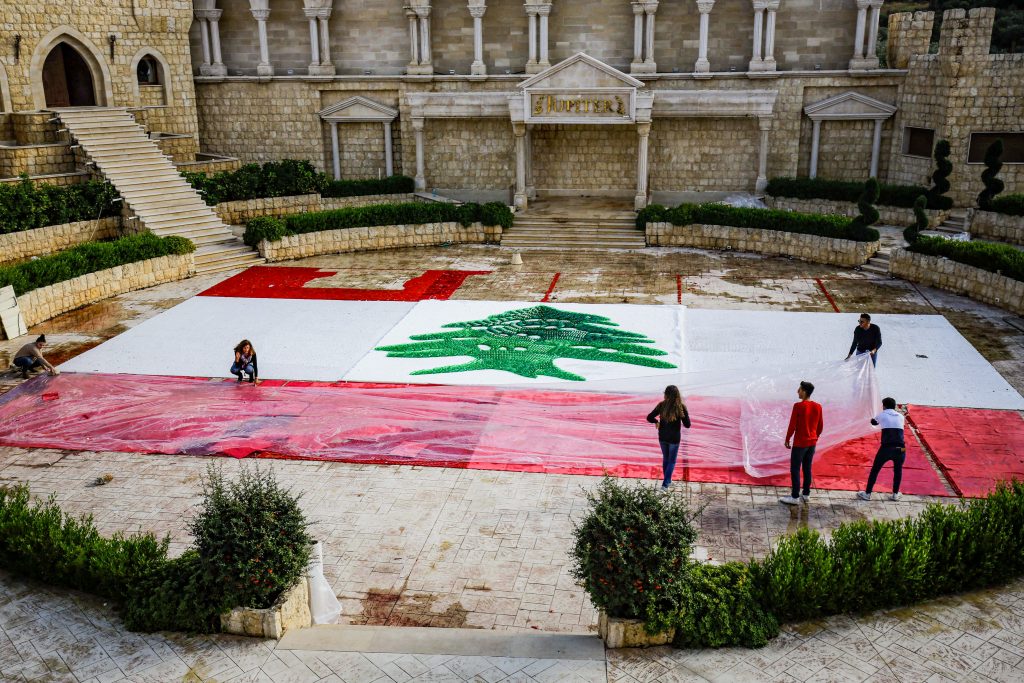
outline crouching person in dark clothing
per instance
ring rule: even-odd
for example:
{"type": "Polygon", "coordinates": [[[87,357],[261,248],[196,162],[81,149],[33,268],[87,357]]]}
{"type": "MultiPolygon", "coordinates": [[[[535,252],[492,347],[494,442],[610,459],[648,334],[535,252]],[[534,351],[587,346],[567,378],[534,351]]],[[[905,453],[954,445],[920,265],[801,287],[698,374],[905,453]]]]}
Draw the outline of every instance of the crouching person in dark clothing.
{"type": "Polygon", "coordinates": [[[239,383],[248,381],[255,385],[259,384],[257,357],[254,348],[249,340],[242,340],[234,349],[234,360],[231,367],[230,372],[236,376],[239,383]],[[246,373],[249,376],[247,380],[245,378],[246,373]]]}
{"type": "Polygon", "coordinates": [[[870,500],[873,488],[879,473],[886,462],[892,461],[894,469],[893,482],[893,491],[889,499],[897,501],[902,497],[899,492],[902,476],[902,470],[906,455],[904,433],[905,417],[896,410],[896,402],[891,396],[882,400],[883,411],[871,420],[871,424],[882,428],[881,445],[875,457],[869,476],[865,491],[858,492],[857,497],[863,500],[870,500]]]}

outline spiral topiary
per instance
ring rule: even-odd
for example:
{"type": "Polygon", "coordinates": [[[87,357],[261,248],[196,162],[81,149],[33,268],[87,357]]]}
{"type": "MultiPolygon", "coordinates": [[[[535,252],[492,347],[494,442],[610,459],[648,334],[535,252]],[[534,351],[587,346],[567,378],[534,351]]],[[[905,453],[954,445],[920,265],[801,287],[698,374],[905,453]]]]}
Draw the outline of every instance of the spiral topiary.
{"type": "Polygon", "coordinates": [[[940,140],[936,145],[934,152],[934,159],[936,163],[936,168],[931,177],[933,184],[928,193],[928,203],[934,208],[944,208],[939,206],[938,198],[948,192],[951,186],[948,179],[953,170],[953,166],[949,159],[951,148],[948,140],[940,140]]]}
{"type": "Polygon", "coordinates": [[[880,216],[875,206],[879,197],[880,187],[876,178],[870,177],[865,183],[857,203],[860,214],[851,221],[850,227],[854,234],[856,239],[866,241],[868,231],[871,226],[878,222],[880,216]]]}
{"type": "Polygon", "coordinates": [[[1005,185],[997,176],[1002,167],[1001,156],[1003,152],[1003,144],[1001,138],[997,140],[989,146],[984,156],[984,163],[986,167],[981,176],[985,189],[978,196],[977,200],[979,208],[986,211],[992,211],[992,200],[1004,190],[1005,185]]]}
{"type": "Polygon", "coordinates": [[[904,238],[909,244],[913,244],[919,236],[920,232],[928,228],[928,217],[925,211],[927,204],[927,197],[924,195],[919,195],[915,201],[913,208],[915,219],[915,223],[904,230],[904,238]]]}

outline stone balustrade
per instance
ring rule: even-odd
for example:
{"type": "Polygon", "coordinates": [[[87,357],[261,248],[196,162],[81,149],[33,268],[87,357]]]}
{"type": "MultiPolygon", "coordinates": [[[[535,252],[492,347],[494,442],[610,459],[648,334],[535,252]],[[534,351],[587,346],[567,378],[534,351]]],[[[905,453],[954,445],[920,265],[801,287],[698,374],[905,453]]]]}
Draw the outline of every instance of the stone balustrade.
{"type": "Polygon", "coordinates": [[[190,254],[170,255],[131,263],[77,277],[30,291],[18,297],[17,301],[28,327],[61,314],[120,294],[186,278],[195,273],[194,255],[190,254]]]}
{"type": "Polygon", "coordinates": [[[995,240],[1018,245],[1024,245],[1024,216],[1016,216],[1005,214],[978,210],[974,214],[970,229],[972,236],[984,239],[995,240]]]}
{"type": "Polygon", "coordinates": [[[271,262],[308,257],[317,255],[407,247],[432,246],[448,243],[496,243],[500,241],[502,230],[501,226],[484,226],[478,222],[466,227],[456,222],[408,225],[361,227],[306,233],[287,236],[276,242],[262,241],[259,246],[260,254],[271,262]]]}
{"type": "Polygon", "coordinates": [[[7,263],[58,252],[82,243],[115,238],[120,235],[122,221],[119,215],[95,220],[90,220],[42,227],[36,229],[0,234],[0,263],[7,263]]]}
{"type": "MultiPolygon", "coordinates": [[[[767,206],[774,209],[785,210],[807,213],[832,214],[854,217],[860,214],[856,203],[824,199],[806,199],[766,196],[764,200],[767,206]]],[[[880,217],[880,223],[904,227],[909,226],[915,222],[914,212],[912,208],[875,205],[880,217]]],[[[934,227],[942,223],[948,215],[948,211],[925,209],[929,220],[928,227],[934,227]]]]}
{"type": "Polygon", "coordinates": [[[708,249],[726,249],[755,252],[768,255],[784,255],[812,262],[851,267],[865,264],[879,249],[879,242],[863,242],[781,231],[714,225],[696,224],[680,226],[665,222],[647,223],[646,236],[648,246],[681,246],[708,249]]]}
{"type": "Polygon", "coordinates": [[[917,253],[904,249],[895,249],[890,255],[890,274],[916,283],[943,289],[1020,314],[1024,314],[1024,282],[941,257],[917,253]]]}
{"type": "Polygon", "coordinates": [[[318,194],[298,195],[223,202],[213,207],[219,218],[229,225],[241,225],[256,217],[263,216],[281,216],[391,202],[405,202],[414,201],[414,195],[406,193],[382,195],[368,195],[334,198],[325,198],[318,194]]]}

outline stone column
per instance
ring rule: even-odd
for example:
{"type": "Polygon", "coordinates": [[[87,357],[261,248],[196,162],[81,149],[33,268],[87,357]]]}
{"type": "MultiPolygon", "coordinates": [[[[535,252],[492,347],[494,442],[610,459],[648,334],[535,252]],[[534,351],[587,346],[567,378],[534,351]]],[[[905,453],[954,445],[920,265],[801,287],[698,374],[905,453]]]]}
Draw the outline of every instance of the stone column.
{"type": "Polygon", "coordinates": [[[868,16],[867,33],[867,45],[865,58],[869,60],[874,59],[875,63],[875,67],[877,67],[878,60],[876,56],[878,28],[881,4],[873,4],[870,8],[868,16]]]}
{"type": "Polygon", "coordinates": [[[551,9],[551,3],[538,6],[539,28],[539,56],[538,65],[542,70],[550,66],[549,56],[548,31],[548,19],[551,9]]]}
{"type": "Polygon", "coordinates": [[[637,123],[638,143],[637,170],[637,186],[635,198],[635,210],[643,209],[647,204],[648,178],[648,159],[649,135],[651,127],[651,123],[637,123]]]}
{"type": "Polygon", "coordinates": [[[430,20],[431,8],[427,6],[425,7],[418,7],[416,11],[419,19],[420,49],[420,65],[421,69],[425,68],[427,74],[432,74],[433,70],[432,63],[432,54],[430,20]]]}
{"type": "MultiPolygon", "coordinates": [[[[866,16],[868,5],[866,1],[862,0],[857,0],[856,4],[858,9],[856,23],[854,49],[853,60],[863,60],[864,56],[864,52],[863,47],[866,24],[866,16]]],[[[853,67],[851,61],[851,69],[853,67]]]]}
{"type": "Polygon", "coordinates": [[[776,14],[780,4],[780,0],[769,1],[766,8],[767,12],[765,32],[764,63],[764,71],[776,71],[776,61],[774,57],[774,47],[776,18],[776,14]]]}
{"type": "Polygon", "coordinates": [[[634,15],[634,48],[633,59],[631,65],[631,74],[642,70],[643,66],[644,28],[644,7],[642,2],[631,2],[634,15]]]}
{"type": "Polygon", "coordinates": [[[656,72],[656,64],[654,58],[654,49],[655,19],[658,6],[658,2],[645,2],[646,28],[644,65],[646,70],[651,73],[656,72]]]}
{"type": "Polygon", "coordinates": [[[748,67],[750,71],[764,71],[764,61],[762,57],[763,29],[763,17],[766,4],[763,0],[753,0],[754,16],[752,58],[748,67]]]}
{"type": "Polygon", "coordinates": [[[811,154],[809,170],[809,178],[815,178],[817,174],[817,169],[819,154],[820,137],[821,119],[812,119],[812,137],[811,154]]]}
{"type": "Polygon", "coordinates": [[[207,76],[227,76],[227,70],[222,60],[219,30],[219,20],[222,14],[222,10],[216,9],[208,9],[204,10],[195,10],[194,15],[201,23],[200,28],[203,51],[203,62],[200,66],[200,75],[207,76]],[[212,44],[212,64],[210,50],[212,44]]]}
{"type": "Polygon", "coordinates": [[[528,201],[526,185],[526,146],[525,141],[526,127],[524,123],[516,123],[512,123],[515,140],[516,170],[515,192],[514,197],[514,204],[517,210],[525,210],[528,205],[528,201]]]}
{"type": "Polygon", "coordinates": [[[251,13],[257,22],[259,46],[259,63],[257,66],[257,74],[260,76],[273,76],[274,69],[270,62],[268,45],[266,24],[270,15],[270,9],[251,9],[251,13]]]}
{"type": "Polygon", "coordinates": [[[471,66],[471,75],[487,75],[486,66],[483,60],[483,35],[482,20],[486,11],[486,6],[479,0],[471,0],[469,7],[470,14],[473,20],[474,36],[474,60],[471,66]]]}
{"type": "Polygon", "coordinates": [[[877,0],[856,0],[858,12],[856,25],[853,56],[849,63],[849,70],[878,69],[879,61],[876,53],[878,25],[881,2],[877,0]]]}
{"type": "Polygon", "coordinates": [[[311,53],[311,60],[309,66],[309,72],[312,76],[316,68],[320,66],[319,30],[317,23],[317,10],[306,8],[303,11],[309,22],[311,53]]]}
{"type": "Polygon", "coordinates": [[[333,76],[335,73],[335,67],[331,61],[330,44],[329,19],[332,11],[330,7],[320,10],[318,18],[320,33],[320,65],[316,72],[320,75],[329,75],[333,76]]]}
{"type": "Polygon", "coordinates": [[[201,10],[196,10],[194,14],[199,22],[200,28],[202,51],[202,62],[200,66],[200,72],[203,76],[203,68],[208,69],[211,65],[211,56],[210,45],[209,26],[207,20],[200,16],[201,10]]]}
{"type": "Polygon", "coordinates": [[[700,74],[709,73],[710,69],[709,61],[707,57],[708,51],[709,17],[714,5],[714,0],[697,0],[697,6],[700,14],[699,23],[699,37],[698,58],[696,62],[694,72],[700,74]]]}
{"type": "Polygon", "coordinates": [[[526,73],[536,73],[540,70],[537,69],[537,11],[535,6],[526,5],[526,12],[528,16],[529,27],[528,34],[529,45],[528,48],[528,60],[526,66],[526,73]]]}
{"type": "Polygon", "coordinates": [[[426,187],[425,176],[424,141],[424,118],[413,118],[412,123],[415,135],[415,153],[416,164],[415,187],[416,191],[425,191],[426,187]]]}
{"type": "Polygon", "coordinates": [[[529,200],[536,198],[536,192],[533,180],[532,167],[532,127],[527,125],[525,135],[525,162],[526,184],[526,193],[529,200]]]}
{"type": "Polygon", "coordinates": [[[411,9],[407,7],[406,14],[409,24],[410,50],[410,58],[409,67],[419,66],[419,49],[418,26],[418,18],[415,12],[411,9]]]}
{"type": "Polygon", "coordinates": [[[335,180],[341,180],[340,150],[338,126],[338,121],[330,121],[331,129],[332,152],[333,170],[335,180]]]}
{"type": "Polygon", "coordinates": [[[758,165],[758,173],[755,185],[755,194],[763,195],[767,184],[767,160],[769,148],[769,133],[772,126],[772,119],[769,117],[758,117],[758,123],[760,134],[760,139],[758,165]]]}
{"type": "Polygon", "coordinates": [[[385,165],[385,172],[388,177],[394,175],[393,162],[393,147],[392,138],[391,121],[383,121],[385,165]]]}
{"type": "Polygon", "coordinates": [[[878,178],[878,172],[880,149],[883,119],[875,119],[874,124],[870,169],[869,177],[878,178]]]}

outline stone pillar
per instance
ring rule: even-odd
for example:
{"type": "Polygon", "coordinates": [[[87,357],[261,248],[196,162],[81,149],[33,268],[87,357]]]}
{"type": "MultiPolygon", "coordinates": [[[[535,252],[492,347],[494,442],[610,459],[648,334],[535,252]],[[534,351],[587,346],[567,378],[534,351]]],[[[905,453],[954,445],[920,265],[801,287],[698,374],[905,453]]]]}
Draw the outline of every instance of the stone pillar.
{"type": "Polygon", "coordinates": [[[864,56],[864,51],[863,47],[866,24],[866,16],[868,5],[864,0],[858,0],[856,4],[858,9],[856,23],[854,48],[854,52],[851,64],[851,68],[855,68],[852,65],[853,61],[863,60],[864,56]]]}
{"type": "Polygon", "coordinates": [[[763,28],[763,18],[765,7],[763,0],[754,0],[753,4],[754,10],[753,40],[752,57],[748,67],[750,71],[764,71],[764,62],[762,56],[763,28]]]}
{"type": "Polygon", "coordinates": [[[338,126],[338,121],[330,121],[331,129],[332,152],[333,170],[335,180],[341,180],[340,150],[338,126]]]}
{"type": "Polygon", "coordinates": [[[304,13],[309,22],[311,53],[311,60],[309,66],[309,73],[313,74],[315,69],[320,66],[319,31],[317,23],[317,10],[305,8],[304,13]]]}
{"type": "Polygon", "coordinates": [[[877,43],[878,27],[880,15],[880,4],[873,4],[870,8],[868,16],[867,33],[867,45],[865,59],[875,59],[877,68],[877,57],[876,53],[877,47],[877,43]]]}
{"type": "Polygon", "coordinates": [[[330,45],[329,19],[332,11],[330,7],[320,10],[318,18],[320,33],[320,65],[316,72],[320,75],[329,75],[333,76],[335,73],[335,68],[331,60],[330,45]]]}
{"type": "Polygon", "coordinates": [[[413,118],[412,123],[415,135],[415,163],[416,167],[415,184],[416,191],[425,191],[426,187],[425,176],[424,141],[424,118],[413,118]]]}
{"type": "Polygon", "coordinates": [[[417,8],[417,13],[419,20],[420,46],[420,64],[421,68],[426,67],[431,75],[433,70],[432,65],[432,54],[431,35],[430,18],[431,8],[428,6],[417,8]]]}
{"type": "Polygon", "coordinates": [[[529,200],[536,198],[536,192],[533,180],[532,167],[532,140],[531,127],[527,125],[525,135],[525,162],[526,184],[526,193],[529,200]]]}
{"type": "Polygon", "coordinates": [[[215,9],[194,10],[194,15],[200,22],[200,29],[203,53],[203,62],[200,66],[200,76],[227,76],[227,70],[222,60],[219,30],[219,21],[223,10],[215,9]],[[211,57],[211,45],[212,47],[212,60],[211,57]]]}
{"type": "Polygon", "coordinates": [[[758,172],[755,187],[755,194],[760,195],[764,194],[767,183],[767,160],[769,148],[769,134],[772,124],[772,119],[769,117],[758,117],[758,123],[760,134],[760,139],[758,165],[758,172]]]}
{"type": "Polygon", "coordinates": [[[539,25],[539,56],[538,65],[542,70],[550,66],[549,56],[548,23],[548,19],[551,9],[551,3],[543,5],[540,5],[538,9],[539,25]]]}
{"type": "Polygon", "coordinates": [[[470,14],[473,20],[474,36],[474,60],[471,66],[471,75],[487,75],[486,66],[483,61],[483,35],[482,20],[486,11],[486,6],[480,0],[476,0],[477,4],[473,4],[473,0],[469,6],[470,14]]]}
{"type": "Polygon", "coordinates": [[[528,17],[529,26],[528,35],[529,44],[528,49],[528,60],[526,66],[526,73],[536,73],[540,70],[537,69],[537,13],[536,6],[526,5],[526,10],[528,17]]]}
{"type": "Polygon", "coordinates": [[[869,177],[878,178],[878,172],[880,149],[883,119],[875,119],[874,124],[870,169],[869,177]]]}
{"type": "Polygon", "coordinates": [[[406,7],[406,14],[409,24],[410,50],[410,61],[408,66],[414,67],[419,65],[419,49],[418,26],[418,18],[415,12],[406,7]]]}
{"type": "Polygon", "coordinates": [[[881,0],[856,0],[858,12],[855,31],[854,50],[853,56],[849,63],[849,70],[857,70],[876,69],[879,65],[879,60],[875,53],[877,44],[878,23],[881,4],[881,0]]]}
{"type": "Polygon", "coordinates": [[[776,15],[780,2],[777,0],[774,2],[769,2],[766,8],[767,12],[765,32],[764,63],[764,71],[776,71],[777,67],[774,55],[775,25],[776,27],[776,15]]]}
{"type": "Polygon", "coordinates": [[[634,15],[634,48],[633,59],[631,65],[631,72],[639,72],[643,67],[644,27],[644,8],[642,2],[631,2],[634,15]]]}
{"type": "Polygon", "coordinates": [[[257,23],[259,46],[259,63],[257,66],[257,75],[266,77],[273,76],[274,69],[270,62],[268,45],[266,24],[270,15],[270,9],[251,9],[252,14],[257,23]]]}
{"type": "Polygon", "coordinates": [[[516,168],[516,176],[514,200],[514,204],[517,210],[525,210],[528,205],[528,201],[526,185],[526,146],[525,141],[526,127],[524,123],[516,123],[512,123],[515,140],[516,168]]]}
{"type": "Polygon", "coordinates": [[[643,209],[647,204],[648,182],[648,159],[649,135],[651,127],[651,123],[637,123],[638,143],[637,170],[637,186],[635,198],[635,210],[643,209]]]}
{"type": "Polygon", "coordinates": [[[394,175],[393,162],[393,145],[392,138],[391,121],[383,121],[385,165],[385,172],[388,177],[394,175]]]}
{"type": "Polygon", "coordinates": [[[652,0],[637,0],[631,3],[634,14],[634,56],[631,65],[630,73],[656,73],[656,68],[653,52],[655,14],[659,3],[652,0]]]}
{"type": "Polygon", "coordinates": [[[656,72],[656,64],[654,58],[654,45],[655,23],[656,12],[658,7],[658,2],[645,2],[646,30],[645,49],[644,64],[646,69],[652,73],[656,72]]]}
{"type": "Polygon", "coordinates": [[[809,178],[815,178],[817,174],[817,169],[819,153],[820,137],[821,119],[812,119],[812,136],[811,155],[809,169],[809,178]]]}
{"type": "Polygon", "coordinates": [[[714,6],[714,0],[698,0],[697,5],[700,15],[699,22],[699,37],[698,58],[695,64],[694,72],[698,74],[704,74],[709,73],[710,69],[709,59],[707,58],[708,52],[709,16],[714,6]]]}

